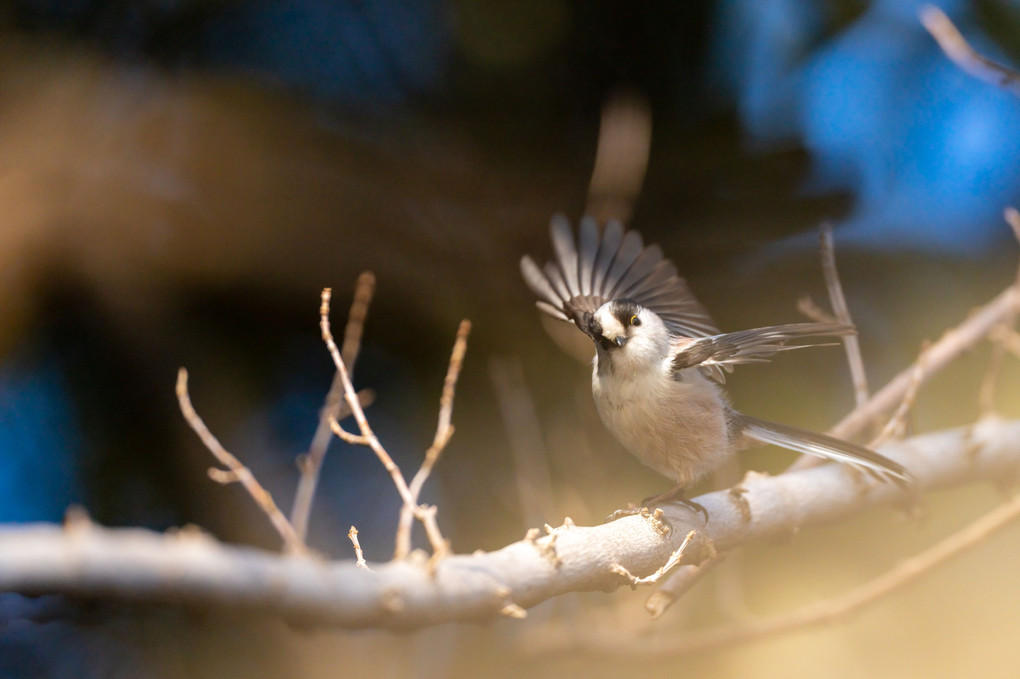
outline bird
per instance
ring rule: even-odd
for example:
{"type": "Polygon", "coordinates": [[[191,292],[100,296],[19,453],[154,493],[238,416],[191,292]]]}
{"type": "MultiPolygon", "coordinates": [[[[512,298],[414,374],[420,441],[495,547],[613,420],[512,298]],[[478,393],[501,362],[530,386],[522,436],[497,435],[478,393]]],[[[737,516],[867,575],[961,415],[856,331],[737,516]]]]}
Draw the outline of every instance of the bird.
{"type": "Polygon", "coordinates": [[[883,481],[890,481],[906,488],[913,478],[903,466],[864,446],[825,435],[748,416],[732,408],[723,387],[726,374],[738,365],[767,362],[777,353],[813,345],[789,342],[815,337],[839,337],[856,333],[854,325],[838,322],[800,322],[722,333],[657,245],[645,245],[640,234],[611,219],[601,231],[593,218],[581,219],[576,243],[570,223],[562,214],[551,219],[550,229],[555,258],[540,268],[528,254],[519,263],[525,283],[538,296],[537,308],[553,318],[572,323],[592,340],[595,350],[592,366],[592,391],[596,409],[605,428],[642,463],[673,481],[671,490],[643,501],[646,508],[676,499],[704,512],[700,506],[683,498],[683,493],[714,471],[732,456],[755,443],[768,444],[845,463],[883,481]]]}

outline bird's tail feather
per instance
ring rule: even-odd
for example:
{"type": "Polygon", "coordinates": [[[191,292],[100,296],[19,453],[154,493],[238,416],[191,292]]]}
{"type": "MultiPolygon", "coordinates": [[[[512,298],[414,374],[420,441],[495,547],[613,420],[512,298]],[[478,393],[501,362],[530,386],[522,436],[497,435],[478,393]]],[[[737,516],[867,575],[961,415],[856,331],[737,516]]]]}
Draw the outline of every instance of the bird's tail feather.
{"type": "Polygon", "coordinates": [[[785,425],[765,421],[741,414],[738,417],[743,426],[742,430],[745,436],[758,442],[775,445],[798,452],[814,455],[848,464],[864,471],[881,480],[891,481],[902,487],[914,480],[912,475],[901,465],[863,446],[822,434],[807,431],[785,425]]]}

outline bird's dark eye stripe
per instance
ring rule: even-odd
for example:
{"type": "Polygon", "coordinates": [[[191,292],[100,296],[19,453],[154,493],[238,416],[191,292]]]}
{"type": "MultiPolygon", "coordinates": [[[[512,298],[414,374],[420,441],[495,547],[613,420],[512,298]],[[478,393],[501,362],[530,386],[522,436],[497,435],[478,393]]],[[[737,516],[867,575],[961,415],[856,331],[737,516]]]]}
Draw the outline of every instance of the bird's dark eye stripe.
{"type": "Polygon", "coordinates": [[[635,301],[627,299],[614,301],[613,314],[623,326],[634,325],[639,325],[640,321],[637,316],[640,309],[638,305],[635,301]]]}

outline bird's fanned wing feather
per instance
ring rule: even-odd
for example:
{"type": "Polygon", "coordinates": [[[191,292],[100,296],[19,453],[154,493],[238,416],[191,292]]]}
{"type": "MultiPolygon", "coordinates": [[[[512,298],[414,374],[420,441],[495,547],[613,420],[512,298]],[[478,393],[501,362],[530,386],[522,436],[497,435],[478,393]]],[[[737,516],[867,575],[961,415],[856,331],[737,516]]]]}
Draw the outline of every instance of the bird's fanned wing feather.
{"type": "Polygon", "coordinates": [[[540,299],[539,309],[559,319],[573,320],[584,313],[593,313],[606,302],[616,299],[631,299],[658,315],[672,334],[684,337],[696,338],[716,335],[718,331],[711,318],[678,275],[675,265],[664,257],[658,246],[645,246],[638,232],[625,230],[619,222],[609,221],[600,237],[595,220],[587,218],[582,221],[576,246],[568,221],[558,214],[551,221],[550,230],[556,259],[541,268],[528,256],[521,259],[521,269],[524,280],[540,299]]]}
{"type": "Polygon", "coordinates": [[[678,342],[672,365],[674,375],[687,368],[699,367],[711,376],[723,382],[721,367],[729,371],[733,365],[765,362],[778,352],[814,346],[810,344],[786,344],[791,340],[812,337],[836,337],[852,334],[856,331],[852,325],[833,322],[829,323],[799,323],[779,325],[714,335],[678,342]]]}

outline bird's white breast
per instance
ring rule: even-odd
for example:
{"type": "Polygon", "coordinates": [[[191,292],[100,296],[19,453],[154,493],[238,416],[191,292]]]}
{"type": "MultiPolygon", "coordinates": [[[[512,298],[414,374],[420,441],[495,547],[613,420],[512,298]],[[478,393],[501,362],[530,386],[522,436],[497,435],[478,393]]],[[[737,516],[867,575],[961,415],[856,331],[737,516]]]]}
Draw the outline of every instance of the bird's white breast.
{"type": "Polygon", "coordinates": [[[643,372],[630,370],[599,373],[597,365],[593,373],[593,394],[597,410],[604,424],[626,448],[646,465],[675,481],[678,485],[689,486],[720,465],[731,450],[726,415],[726,403],[718,387],[707,379],[696,369],[684,370],[680,380],[671,379],[667,364],[663,363],[643,372]]]}

